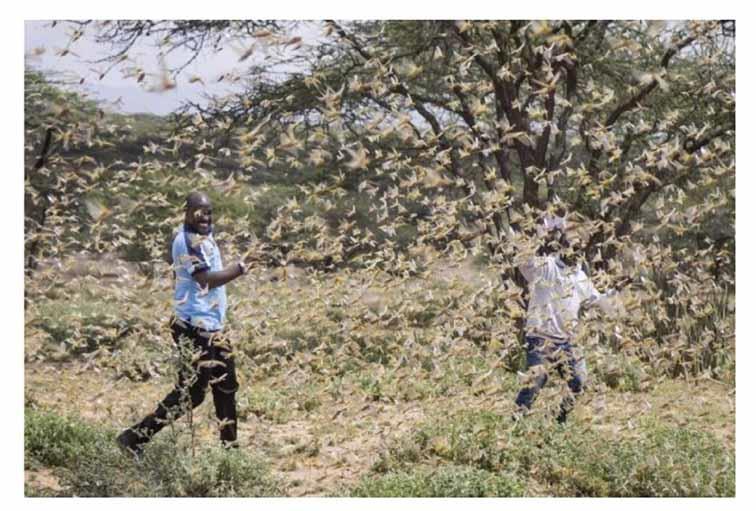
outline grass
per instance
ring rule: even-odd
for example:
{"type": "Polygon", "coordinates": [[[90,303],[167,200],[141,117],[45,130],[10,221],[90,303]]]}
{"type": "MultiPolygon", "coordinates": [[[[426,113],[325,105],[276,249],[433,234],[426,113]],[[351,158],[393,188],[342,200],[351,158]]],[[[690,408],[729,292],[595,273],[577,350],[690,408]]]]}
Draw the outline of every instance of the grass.
{"type": "Polygon", "coordinates": [[[601,354],[603,358],[602,363],[592,363],[596,359],[595,355],[588,357],[588,363],[590,367],[595,367],[592,377],[612,389],[622,392],[640,392],[646,388],[644,382],[647,378],[647,372],[644,368],[642,363],[636,357],[618,353],[605,352],[601,354]]]}
{"type": "MultiPolygon", "coordinates": [[[[179,497],[183,496],[200,497],[223,496],[252,497],[281,495],[284,491],[282,484],[271,476],[269,466],[260,459],[237,450],[228,451],[219,447],[202,449],[193,457],[182,440],[167,434],[157,438],[146,448],[144,460],[137,462],[120,452],[115,443],[116,432],[96,425],[86,424],[78,417],[66,417],[48,412],[27,410],[25,418],[25,468],[53,467],[61,481],[63,490],[56,496],[135,497],[179,497]]],[[[27,487],[27,496],[50,496],[51,490],[36,490],[27,487]]]]}
{"type": "Polygon", "coordinates": [[[235,284],[228,294],[235,307],[228,329],[235,342],[241,389],[237,396],[243,450],[238,455],[215,449],[217,438],[211,401],[195,414],[197,455],[192,457],[183,421],[176,435],[165,430],[150,446],[139,469],[116,450],[113,441],[118,428],[146,413],[174,384],[170,373],[172,342],[161,322],[171,300],[162,283],[116,292],[81,279],[60,286],[55,293],[29,295],[26,326],[27,364],[25,399],[27,406],[26,464],[29,471],[53,470],[63,490],[27,482],[27,495],[173,496],[208,495],[477,496],[726,496],[734,494],[734,386],[728,381],[669,379],[636,354],[617,351],[600,339],[587,347],[589,385],[567,427],[559,428],[545,414],[558,403],[559,379],[554,377],[537,401],[533,415],[520,425],[509,422],[523,355],[496,303],[495,290],[473,299],[469,283],[411,279],[380,288],[386,276],[344,271],[325,275],[311,274],[284,282],[269,280],[265,269],[255,269],[255,274],[235,284]],[[103,327],[119,313],[143,322],[114,343],[90,352],[67,351],[64,361],[32,346],[41,339],[51,348],[49,325],[64,323],[75,343],[86,337],[83,325],[103,327]],[[90,389],[108,388],[94,398],[90,389]]]}
{"type": "MultiPolygon", "coordinates": [[[[201,441],[195,457],[182,430],[163,432],[148,448],[144,462],[137,466],[114,448],[115,427],[145,412],[173,383],[166,369],[173,343],[163,328],[170,309],[170,284],[163,281],[105,283],[95,277],[62,282],[66,272],[52,269],[54,283],[38,273],[25,282],[26,388],[25,467],[55,471],[63,490],[26,485],[27,495],[136,496],[248,496],[285,494],[291,490],[271,472],[296,472],[308,494],[332,491],[334,478],[353,496],[496,496],[531,495],[596,496],[726,496],[734,494],[734,404],[731,408],[735,375],[733,289],[707,280],[705,266],[682,267],[689,255],[657,253],[664,264],[649,280],[655,283],[633,314],[627,314],[629,351],[612,344],[604,319],[593,323],[587,352],[591,383],[571,423],[562,429],[540,413],[554,400],[556,386],[545,388],[535,414],[518,425],[508,421],[524,360],[514,320],[521,311],[502,288],[487,252],[473,250],[473,265],[464,273],[449,260],[462,257],[459,243],[450,243],[444,256],[419,241],[432,230],[471,215],[472,200],[453,213],[432,202],[452,198],[443,190],[424,190],[417,201],[401,188],[384,221],[376,200],[356,190],[370,180],[377,199],[398,183],[386,169],[349,173],[341,179],[330,165],[319,169],[289,167],[287,159],[261,169],[244,169],[237,186],[227,188],[220,183],[239,162],[234,154],[201,165],[189,144],[177,154],[148,155],[143,146],[164,141],[170,127],[164,117],[106,115],[119,126],[110,148],[86,147],[81,140],[62,152],[50,175],[32,173],[27,191],[58,198],[56,207],[46,211],[46,229],[26,237],[40,242],[40,254],[113,251],[156,271],[172,231],[181,222],[181,204],[187,189],[207,189],[216,207],[218,238],[240,251],[253,233],[264,240],[280,226],[281,257],[330,256],[340,267],[325,276],[312,270],[297,286],[270,282],[261,268],[257,280],[241,279],[229,287],[229,330],[238,335],[240,431],[246,443],[243,452],[224,452],[201,441]],[[106,170],[98,176],[70,158],[93,155],[106,170]],[[84,200],[100,202],[113,213],[97,223],[84,200]],[[305,194],[301,184],[322,184],[331,190],[305,194]],[[375,251],[354,241],[371,232],[375,251]],[[288,453],[268,461],[255,455],[262,446],[265,453],[288,453]],[[324,490],[307,481],[331,477],[324,490]],[[358,256],[346,262],[339,259],[354,247],[358,256]],[[395,236],[380,229],[394,225],[395,236]],[[665,377],[680,377],[671,386],[665,377]]],[[[664,246],[690,250],[700,242],[667,229],[652,243],[651,231],[633,234],[652,251],[664,246]]],[[[69,99],[78,120],[95,119],[96,105],[49,91],[45,97],[69,99]]],[[[700,234],[730,233],[730,206],[710,218],[724,225],[697,226],[700,234]]],[[[210,436],[212,405],[197,415],[201,435],[210,436]]],[[[656,225],[656,207],[649,202],[642,212],[645,225],[656,225]]],[[[27,211],[37,218],[50,197],[27,211]]],[[[724,277],[734,276],[734,256],[725,266],[724,277]]],[[[698,190],[702,196],[681,208],[698,204],[711,190],[698,190]]],[[[515,196],[522,191],[522,180],[514,176],[515,196]]],[[[26,150],[26,161],[32,166],[37,154],[26,150]]],[[[415,170],[400,169],[400,182],[415,170]]],[[[562,197],[572,204],[574,189],[562,197]]]]}
{"type": "Polygon", "coordinates": [[[382,476],[364,483],[355,490],[365,497],[369,489],[379,496],[395,487],[409,487],[413,492],[432,493],[433,483],[428,477],[408,476],[410,470],[419,464],[465,467],[481,480],[480,471],[499,478],[503,474],[518,487],[531,487],[555,496],[623,497],[628,496],[700,497],[711,496],[735,496],[735,467],[733,453],[709,433],[689,428],[678,428],[651,422],[644,423],[636,436],[608,438],[593,430],[574,425],[560,426],[552,420],[531,416],[517,423],[493,413],[474,411],[462,413],[446,421],[433,421],[417,429],[384,452],[373,468],[373,472],[382,476]]]}
{"type": "Polygon", "coordinates": [[[406,472],[394,472],[377,477],[366,477],[354,488],[348,490],[347,495],[353,497],[413,497],[417,498],[440,497],[523,497],[524,489],[522,483],[505,475],[494,474],[486,471],[466,466],[448,465],[440,468],[425,467],[406,472]]]}
{"type": "Polygon", "coordinates": [[[643,429],[640,439],[616,440],[603,447],[597,447],[590,435],[577,436],[564,439],[564,449],[557,447],[553,454],[557,461],[547,476],[559,494],[583,496],[605,496],[616,497],[635,496],[690,497],[735,496],[735,478],[734,457],[723,448],[710,434],[686,428],[682,429],[665,426],[649,425],[643,429]]]}
{"type": "Polygon", "coordinates": [[[103,442],[104,437],[101,432],[74,419],[63,417],[50,413],[27,410],[25,416],[24,445],[26,457],[25,463],[28,467],[35,463],[53,467],[64,467],[73,463],[79,458],[92,456],[96,453],[95,445],[103,442]]]}
{"type": "Polygon", "coordinates": [[[237,406],[237,412],[240,418],[246,420],[252,415],[270,420],[279,423],[284,423],[290,418],[291,414],[288,400],[288,396],[279,390],[270,388],[264,385],[256,384],[252,384],[244,394],[238,399],[237,406]]]}
{"type": "Polygon", "coordinates": [[[102,289],[96,280],[87,278],[69,283],[55,286],[26,306],[25,315],[27,319],[27,336],[33,332],[43,337],[37,348],[39,356],[52,358],[58,361],[70,361],[99,350],[111,352],[123,349],[131,338],[138,337],[142,347],[156,348],[156,344],[153,340],[162,333],[164,325],[160,320],[158,303],[169,296],[161,293],[148,296],[139,295],[142,303],[138,305],[132,302],[133,295],[120,293],[106,300],[101,299],[102,289]]]}

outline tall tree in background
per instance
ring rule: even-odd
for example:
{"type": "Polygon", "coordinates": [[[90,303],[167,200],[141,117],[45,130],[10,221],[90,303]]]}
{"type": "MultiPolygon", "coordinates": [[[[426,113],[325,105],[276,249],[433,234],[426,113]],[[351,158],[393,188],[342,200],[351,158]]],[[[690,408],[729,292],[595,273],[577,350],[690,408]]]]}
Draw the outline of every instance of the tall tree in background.
{"type": "MultiPolygon", "coordinates": [[[[501,273],[503,287],[514,291],[523,286],[515,266],[533,246],[532,226],[541,210],[559,208],[580,219],[581,253],[599,283],[611,284],[615,276],[639,271],[650,277],[648,292],[661,304],[674,296],[674,310],[690,310],[693,318],[703,318],[706,300],[734,283],[734,142],[735,96],[734,23],[711,21],[663,22],[627,21],[325,21],[318,39],[304,41],[302,23],[253,21],[122,21],[77,23],[75,35],[87,32],[112,49],[105,71],[121,68],[126,78],[142,84],[146,72],[128,53],[140,37],[159,37],[158,57],[180,48],[190,51],[188,59],[172,69],[167,68],[150,87],[157,92],[198,80],[185,74],[186,65],[201,52],[235,51],[241,67],[217,78],[237,83],[240,91],[202,104],[189,104],[175,116],[174,133],[165,145],[153,150],[173,159],[176,167],[251,182],[263,172],[309,174],[292,195],[285,198],[259,234],[281,264],[298,260],[326,268],[345,263],[384,268],[400,275],[421,273],[436,250],[455,257],[483,251],[501,273]]],[[[512,319],[521,318],[521,305],[511,302],[512,319]]],[[[635,334],[640,339],[649,328],[639,327],[635,334]]]]}
{"type": "Polygon", "coordinates": [[[376,168],[397,171],[397,175],[437,173],[469,203],[461,207],[483,226],[490,246],[498,246],[505,225],[524,212],[544,206],[558,195],[567,208],[603,225],[591,232],[588,248],[593,257],[600,249],[609,260],[618,252],[610,241],[630,234],[644,207],[654,198],[732,174],[734,131],[734,24],[725,22],[504,21],[486,22],[409,21],[405,22],[326,22],[322,39],[301,49],[296,25],[257,30],[252,26],[199,22],[122,22],[108,25],[100,34],[101,39],[124,45],[112,58],[119,59],[138,35],[161,28],[166,48],[187,47],[198,53],[204,44],[216,51],[230,38],[235,49],[247,48],[240,61],[254,53],[254,43],[286,49],[292,43],[298,48],[280,53],[240,75],[247,88],[235,96],[219,98],[208,107],[192,106],[227,134],[234,133],[240,163],[249,171],[281,161],[297,166],[306,161],[348,174],[376,168]],[[288,72],[272,73],[286,64],[288,72]]]}

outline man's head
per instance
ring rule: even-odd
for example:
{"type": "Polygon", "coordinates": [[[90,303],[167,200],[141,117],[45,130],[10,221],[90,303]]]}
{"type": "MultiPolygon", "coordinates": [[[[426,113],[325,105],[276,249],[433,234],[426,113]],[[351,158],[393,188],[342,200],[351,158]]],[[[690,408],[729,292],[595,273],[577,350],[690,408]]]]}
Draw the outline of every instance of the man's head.
{"type": "Polygon", "coordinates": [[[540,247],[538,251],[539,255],[564,255],[565,251],[571,246],[566,234],[567,229],[566,218],[552,215],[544,215],[537,225],[537,231],[538,235],[541,240],[540,247]]]}
{"type": "Polygon", "coordinates": [[[207,195],[201,192],[193,191],[187,197],[185,203],[185,225],[195,232],[204,235],[210,234],[212,227],[212,205],[207,195]]]}

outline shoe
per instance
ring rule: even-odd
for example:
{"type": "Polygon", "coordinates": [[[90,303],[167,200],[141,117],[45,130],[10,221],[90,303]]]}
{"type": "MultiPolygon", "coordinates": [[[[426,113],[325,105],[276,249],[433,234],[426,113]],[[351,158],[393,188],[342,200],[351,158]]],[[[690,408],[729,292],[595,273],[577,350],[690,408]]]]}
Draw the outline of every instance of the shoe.
{"type": "Polygon", "coordinates": [[[119,447],[125,454],[133,456],[136,461],[140,461],[143,457],[143,447],[142,443],[138,441],[136,434],[130,429],[126,429],[117,436],[116,442],[119,447]]]}
{"type": "Polygon", "coordinates": [[[221,440],[221,446],[222,446],[224,450],[231,451],[238,451],[240,448],[239,444],[237,440],[221,440]]]}

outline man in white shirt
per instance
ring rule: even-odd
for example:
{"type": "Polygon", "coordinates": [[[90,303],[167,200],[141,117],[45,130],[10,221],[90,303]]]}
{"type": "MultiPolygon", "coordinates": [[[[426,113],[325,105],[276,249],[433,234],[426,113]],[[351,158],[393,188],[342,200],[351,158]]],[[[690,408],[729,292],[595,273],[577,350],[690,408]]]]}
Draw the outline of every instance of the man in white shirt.
{"type": "Polygon", "coordinates": [[[515,401],[518,408],[515,418],[521,417],[532,405],[541,389],[547,381],[550,370],[555,368],[561,377],[566,379],[572,393],[562,400],[557,418],[558,422],[564,423],[570,411],[574,408],[575,396],[583,391],[587,374],[585,360],[574,353],[572,342],[581,306],[597,304],[606,315],[615,311],[611,298],[615,291],[604,294],[599,293],[581,268],[567,259],[567,253],[570,246],[566,233],[566,218],[547,215],[538,225],[538,235],[543,240],[535,256],[531,256],[517,267],[528,282],[530,297],[526,321],[527,364],[531,382],[520,391],[515,401]]]}

